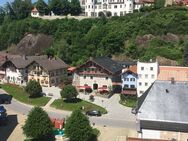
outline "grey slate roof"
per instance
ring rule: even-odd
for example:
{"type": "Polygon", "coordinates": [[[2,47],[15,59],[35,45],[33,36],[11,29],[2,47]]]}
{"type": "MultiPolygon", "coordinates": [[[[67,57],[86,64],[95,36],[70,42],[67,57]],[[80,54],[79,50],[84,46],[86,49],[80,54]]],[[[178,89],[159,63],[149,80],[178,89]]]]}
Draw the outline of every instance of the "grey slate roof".
{"type": "Polygon", "coordinates": [[[115,73],[121,70],[122,70],[123,66],[120,65],[120,64],[113,60],[108,57],[100,57],[92,59],[92,61],[101,66],[107,70],[114,74],[115,73]]]}
{"type": "MultiPolygon", "coordinates": [[[[156,124],[157,127],[161,124],[161,129],[165,124],[169,126],[165,127],[168,128],[176,124],[181,124],[185,125],[186,123],[188,126],[188,107],[187,109],[188,101],[188,82],[175,82],[175,84],[172,84],[171,81],[161,81],[157,80],[150,88],[145,94],[140,97],[139,101],[141,101],[141,104],[138,110],[138,118],[139,118],[141,122],[141,126],[145,126],[147,129],[147,126],[154,126],[155,124],[153,124],[159,122],[160,124],[156,124]],[[150,122],[154,122],[152,123],[148,124],[150,122]]],[[[183,126],[179,126],[178,129],[182,127],[183,128],[185,127],[183,126]]],[[[156,127],[151,127],[154,128],[156,127]]]]}
{"type": "Polygon", "coordinates": [[[52,60],[46,59],[36,59],[35,62],[36,62],[44,68],[48,70],[49,71],[50,71],[63,68],[68,68],[68,66],[65,62],[58,58],[54,59],[50,59],[52,60]]]}

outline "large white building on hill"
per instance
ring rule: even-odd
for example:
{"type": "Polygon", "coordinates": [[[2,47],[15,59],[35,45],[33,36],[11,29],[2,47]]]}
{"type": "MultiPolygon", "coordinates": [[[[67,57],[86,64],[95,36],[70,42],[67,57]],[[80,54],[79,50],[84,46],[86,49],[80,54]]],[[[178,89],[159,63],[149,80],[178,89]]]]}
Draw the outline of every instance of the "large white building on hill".
{"type": "Polygon", "coordinates": [[[92,17],[98,17],[104,15],[108,16],[106,17],[115,16],[123,16],[129,13],[133,13],[133,0],[86,0],[85,3],[85,16],[92,17]]]}

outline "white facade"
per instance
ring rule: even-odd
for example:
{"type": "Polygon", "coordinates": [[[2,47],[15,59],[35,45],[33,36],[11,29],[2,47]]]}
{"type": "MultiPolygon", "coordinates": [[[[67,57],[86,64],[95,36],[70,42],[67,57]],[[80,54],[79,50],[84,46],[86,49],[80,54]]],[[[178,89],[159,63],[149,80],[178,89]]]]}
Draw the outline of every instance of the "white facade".
{"type": "Polygon", "coordinates": [[[14,67],[10,66],[11,67],[7,67],[5,70],[5,81],[8,81],[6,82],[16,84],[23,85],[26,83],[27,79],[27,70],[25,69],[18,69],[14,67]]]}
{"type": "Polygon", "coordinates": [[[34,8],[31,12],[31,17],[39,17],[39,12],[35,6],[34,8]]]}
{"type": "Polygon", "coordinates": [[[104,85],[108,87],[108,88],[112,87],[112,78],[108,76],[103,76],[87,75],[79,75],[76,73],[74,73],[73,81],[73,85],[78,86],[85,86],[85,85],[89,86],[93,89],[94,84],[97,84],[98,88],[101,87],[105,86],[104,85]]]}
{"type": "Polygon", "coordinates": [[[158,62],[147,62],[149,63],[139,62],[138,60],[137,65],[137,71],[138,75],[137,86],[137,94],[139,98],[152,84],[157,78],[158,72],[158,62]]]}
{"type": "Polygon", "coordinates": [[[92,17],[99,17],[101,13],[107,16],[123,16],[129,13],[133,13],[133,0],[86,0],[85,3],[85,16],[92,17]]]}

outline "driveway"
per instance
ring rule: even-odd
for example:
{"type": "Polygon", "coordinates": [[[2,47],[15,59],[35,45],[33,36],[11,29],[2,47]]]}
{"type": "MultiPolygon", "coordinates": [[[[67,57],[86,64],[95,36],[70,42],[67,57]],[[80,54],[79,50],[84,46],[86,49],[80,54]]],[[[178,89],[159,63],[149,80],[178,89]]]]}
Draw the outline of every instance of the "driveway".
{"type": "MultiPolygon", "coordinates": [[[[96,96],[95,95],[95,99],[93,103],[105,108],[108,112],[108,114],[103,115],[103,117],[108,118],[123,120],[131,121],[135,121],[136,120],[135,115],[134,116],[131,112],[131,108],[123,106],[124,105],[119,104],[120,97],[119,94],[115,94],[110,98],[109,99],[96,96]]],[[[80,95],[78,97],[85,100],[89,101],[89,95],[86,95],[82,93],[80,93],[80,95]]]]}

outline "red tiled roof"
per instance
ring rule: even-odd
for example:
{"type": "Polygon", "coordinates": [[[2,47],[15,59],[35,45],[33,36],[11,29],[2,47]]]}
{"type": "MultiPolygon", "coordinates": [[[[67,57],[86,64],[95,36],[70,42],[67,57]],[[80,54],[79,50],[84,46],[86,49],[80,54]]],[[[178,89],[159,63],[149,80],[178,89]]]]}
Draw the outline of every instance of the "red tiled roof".
{"type": "Polygon", "coordinates": [[[170,66],[160,66],[159,69],[159,74],[157,80],[171,80],[171,78],[174,78],[175,81],[188,81],[188,67],[184,67],[170,66]]]}
{"type": "Polygon", "coordinates": [[[38,12],[37,8],[35,6],[32,10],[32,12],[38,12]]]}
{"type": "Polygon", "coordinates": [[[75,71],[76,67],[69,67],[67,70],[71,72],[75,71]]]}
{"type": "Polygon", "coordinates": [[[137,74],[137,67],[138,66],[134,65],[130,67],[129,70],[134,73],[137,74]]]}

